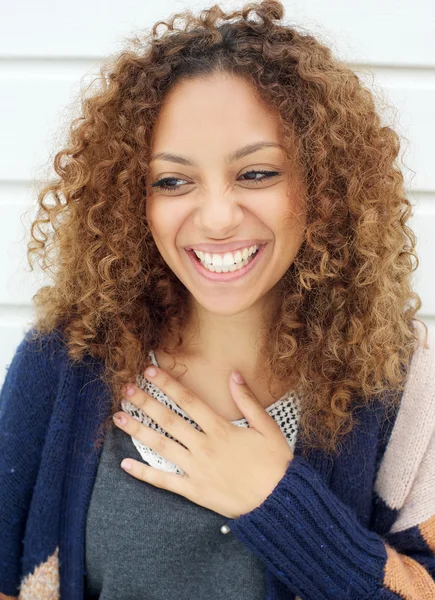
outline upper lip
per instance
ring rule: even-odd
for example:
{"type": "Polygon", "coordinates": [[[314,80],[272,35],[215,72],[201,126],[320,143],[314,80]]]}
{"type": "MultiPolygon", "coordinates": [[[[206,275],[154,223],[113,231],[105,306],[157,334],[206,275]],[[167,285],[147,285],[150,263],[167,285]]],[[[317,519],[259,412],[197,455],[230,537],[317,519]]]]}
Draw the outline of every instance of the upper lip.
{"type": "Polygon", "coordinates": [[[212,253],[221,253],[230,252],[245,248],[248,248],[254,245],[262,245],[268,243],[263,240],[241,240],[230,243],[224,244],[212,244],[208,243],[200,244],[196,244],[192,246],[188,246],[184,249],[189,250],[195,250],[212,253]]]}

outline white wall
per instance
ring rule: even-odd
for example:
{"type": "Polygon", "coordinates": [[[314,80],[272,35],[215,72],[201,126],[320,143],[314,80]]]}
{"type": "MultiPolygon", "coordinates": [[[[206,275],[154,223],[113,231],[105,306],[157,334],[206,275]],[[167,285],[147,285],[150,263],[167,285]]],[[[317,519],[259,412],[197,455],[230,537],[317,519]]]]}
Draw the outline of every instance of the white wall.
{"type": "MultiPolygon", "coordinates": [[[[6,368],[32,317],[32,296],[46,279],[41,273],[30,272],[25,255],[29,218],[21,216],[37,201],[33,183],[45,178],[50,171],[50,160],[61,147],[61,128],[66,126],[71,118],[70,107],[83,87],[97,74],[99,62],[106,56],[119,51],[125,38],[184,8],[203,8],[215,2],[201,2],[161,0],[157,3],[134,0],[95,2],[76,0],[72,6],[52,0],[24,0],[14,3],[0,0],[1,11],[0,30],[0,385],[6,368]]],[[[415,208],[410,224],[417,234],[420,265],[415,275],[415,288],[424,303],[418,316],[431,327],[435,327],[435,286],[433,274],[435,259],[435,180],[434,157],[435,131],[435,11],[431,0],[376,0],[354,1],[286,0],[286,20],[314,32],[358,72],[370,83],[397,109],[396,130],[411,142],[402,148],[401,156],[407,188],[415,208]]],[[[222,8],[240,7],[243,2],[221,1],[222,8]]]]}

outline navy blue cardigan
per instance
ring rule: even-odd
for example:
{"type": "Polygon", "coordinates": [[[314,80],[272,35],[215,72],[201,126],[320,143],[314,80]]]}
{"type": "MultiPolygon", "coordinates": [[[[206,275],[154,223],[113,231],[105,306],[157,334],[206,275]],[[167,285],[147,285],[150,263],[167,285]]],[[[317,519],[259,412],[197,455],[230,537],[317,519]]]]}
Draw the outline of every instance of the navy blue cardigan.
{"type": "MultiPolygon", "coordinates": [[[[69,359],[60,332],[52,332],[40,342],[30,341],[27,334],[19,345],[8,369],[0,397],[0,592],[13,596],[47,588],[38,598],[82,599],[84,591],[86,517],[101,450],[94,447],[98,427],[109,414],[111,405],[110,392],[100,378],[102,363],[87,355],[82,362],[73,364],[69,359]]],[[[417,588],[426,592],[420,598],[434,598],[434,545],[417,525],[402,532],[388,533],[399,512],[390,506],[374,491],[374,483],[397,415],[386,418],[381,402],[375,402],[372,407],[357,407],[355,415],[359,423],[346,438],[339,456],[334,459],[313,448],[306,457],[302,456],[302,436],[298,434],[294,457],[282,479],[264,502],[249,513],[225,521],[233,533],[266,564],[267,599],[373,599],[407,598],[394,583],[402,577],[397,556],[413,561],[421,572],[410,569],[406,575],[414,577],[417,588]]]]}

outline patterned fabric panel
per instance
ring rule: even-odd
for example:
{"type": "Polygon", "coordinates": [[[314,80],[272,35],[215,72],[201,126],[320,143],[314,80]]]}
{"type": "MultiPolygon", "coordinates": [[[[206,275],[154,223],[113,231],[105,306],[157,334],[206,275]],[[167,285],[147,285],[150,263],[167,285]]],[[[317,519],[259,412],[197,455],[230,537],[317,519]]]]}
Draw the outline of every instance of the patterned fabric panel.
{"type": "Polygon", "coordinates": [[[33,573],[26,576],[21,585],[18,600],[60,600],[59,559],[58,557],[59,551],[57,547],[55,552],[48,558],[46,562],[36,567],[33,573]]]}

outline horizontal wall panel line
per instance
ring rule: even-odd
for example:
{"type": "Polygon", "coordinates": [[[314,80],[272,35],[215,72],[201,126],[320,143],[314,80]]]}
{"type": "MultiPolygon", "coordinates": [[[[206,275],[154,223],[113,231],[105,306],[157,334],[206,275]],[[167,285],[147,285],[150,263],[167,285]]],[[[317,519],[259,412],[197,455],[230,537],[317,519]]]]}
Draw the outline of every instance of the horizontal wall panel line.
{"type": "MultiPolygon", "coordinates": [[[[27,65],[35,66],[50,65],[54,66],[64,64],[73,63],[84,66],[101,62],[119,53],[122,49],[120,46],[118,49],[114,48],[104,55],[88,55],[84,56],[69,54],[43,55],[10,55],[0,54],[0,63],[3,65],[9,65],[14,68],[21,68],[27,65]]],[[[395,70],[401,69],[416,71],[423,73],[430,73],[435,67],[435,59],[433,64],[409,63],[403,64],[399,63],[373,62],[362,62],[346,61],[342,55],[333,50],[336,58],[345,62],[354,70],[362,69],[395,70]]]]}
{"type": "Polygon", "coordinates": [[[32,311],[34,310],[33,305],[29,304],[16,305],[8,304],[0,305],[0,324],[6,325],[12,321],[27,319],[34,316],[32,311]]]}
{"type": "MultiPolygon", "coordinates": [[[[21,57],[13,58],[0,56],[0,79],[18,79],[22,77],[37,79],[45,77],[55,78],[56,77],[69,78],[72,73],[79,72],[79,79],[87,71],[93,70],[98,75],[99,68],[104,62],[106,58],[98,57],[62,57],[58,56],[50,57],[21,57]]],[[[413,65],[394,65],[359,63],[347,63],[350,68],[356,72],[367,71],[387,76],[393,79],[397,78],[398,84],[407,83],[419,83],[425,87],[431,87],[435,81],[435,66],[413,65]]]]}

